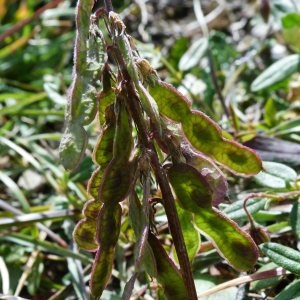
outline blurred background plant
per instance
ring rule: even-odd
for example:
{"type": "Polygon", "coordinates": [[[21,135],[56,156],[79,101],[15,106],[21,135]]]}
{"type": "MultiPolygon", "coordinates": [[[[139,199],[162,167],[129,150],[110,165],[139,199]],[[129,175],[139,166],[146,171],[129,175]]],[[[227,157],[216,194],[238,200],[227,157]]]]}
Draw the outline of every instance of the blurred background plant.
{"type": "MultiPolygon", "coordinates": [[[[299,251],[288,253],[299,248],[300,226],[299,190],[300,140],[300,81],[299,68],[300,4],[298,0],[217,1],[117,0],[112,3],[116,11],[120,13],[130,34],[134,37],[141,56],[147,58],[158,71],[161,78],[174,85],[191,100],[193,106],[203,111],[230,133],[229,138],[234,138],[257,150],[264,161],[264,171],[253,178],[241,179],[228,174],[230,185],[230,203],[223,204],[223,211],[242,226],[249,224],[246,212],[243,208],[244,200],[250,198],[247,202],[248,211],[252,214],[252,230],[259,232],[261,228],[267,232],[272,242],[288,248],[287,257],[281,251],[262,246],[263,257],[258,262],[257,269],[263,271],[283,267],[291,273],[246,284],[246,280],[210,296],[228,299],[291,299],[300,295],[299,268],[290,268],[272,256],[273,250],[286,262],[289,258],[295,266],[300,264],[299,251]]],[[[87,198],[86,182],[94,168],[91,158],[91,152],[99,131],[93,124],[87,129],[91,138],[86,156],[80,166],[70,174],[60,165],[57,150],[64,124],[64,110],[72,77],[72,68],[74,33],[74,1],[61,0],[45,1],[0,0],[0,242],[0,292],[4,295],[14,295],[29,299],[88,299],[87,284],[93,255],[78,252],[72,240],[72,232],[87,198]]],[[[243,275],[230,268],[203,237],[202,245],[193,263],[196,285],[199,293],[212,287],[243,275]]],[[[124,217],[112,281],[102,299],[119,299],[127,279],[133,271],[133,232],[124,217]]],[[[135,287],[136,294],[132,299],[164,299],[156,283],[141,275],[135,287]]],[[[164,216],[158,208],[155,219],[167,249],[172,251],[164,216]]],[[[94,5],[101,7],[101,0],[94,5]]]]}

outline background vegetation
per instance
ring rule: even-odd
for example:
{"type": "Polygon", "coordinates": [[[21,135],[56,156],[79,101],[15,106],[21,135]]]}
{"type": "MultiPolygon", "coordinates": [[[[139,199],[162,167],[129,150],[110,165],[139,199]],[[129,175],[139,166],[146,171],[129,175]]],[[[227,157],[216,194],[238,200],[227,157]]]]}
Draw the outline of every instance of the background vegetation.
{"type": "MultiPolygon", "coordinates": [[[[300,233],[299,183],[300,125],[299,107],[300,93],[299,58],[300,44],[300,5],[298,1],[268,0],[254,1],[205,1],[185,1],[114,1],[115,10],[120,13],[130,34],[137,39],[137,47],[142,57],[149,59],[162,79],[173,84],[192,101],[194,107],[206,113],[226,130],[231,137],[257,150],[264,162],[265,171],[252,178],[240,178],[228,173],[230,186],[229,201],[220,208],[242,226],[249,226],[249,220],[243,207],[244,199],[251,198],[246,204],[254,219],[259,237],[262,231],[266,232],[272,242],[286,246],[292,268],[268,255],[259,259],[256,270],[266,271],[267,280],[254,281],[245,277],[228,288],[210,296],[210,299],[291,299],[299,296],[299,251],[289,252],[292,248],[298,250],[300,233]],[[274,278],[274,271],[279,265],[290,271],[274,278]]],[[[67,92],[71,82],[74,34],[74,1],[51,1],[48,10],[45,1],[25,1],[1,0],[0,5],[0,233],[0,290],[4,295],[11,294],[29,299],[87,299],[89,293],[86,289],[93,255],[77,250],[72,240],[72,231],[81,214],[82,207],[87,199],[86,182],[94,168],[90,154],[100,130],[93,123],[89,128],[90,142],[86,156],[78,169],[71,173],[66,172],[60,164],[57,150],[64,126],[64,113],[67,92]],[[18,28],[13,27],[17,22],[28,20],[27,24],[18,28]]],[[[196,286],[199,293],[219,284],[246,275],[239,273],[227,265],[212,247],[211,243],[203,238],[202,244],[193,264],[196,286]]],[[[112,281],[102,299],[119,299],[126,282],[133,270],[133,233],[125,217],[122,223],[122,235],[118,247],[112,281]]],[[[150,299],[162,297],[155,281],[140,276],[135,287],[136,299],[150,299]]],[[[172,242],[169,237],[164,212],[158,208],[155,218],[160,237],[168,251],[172,252],[172,242]]]]}

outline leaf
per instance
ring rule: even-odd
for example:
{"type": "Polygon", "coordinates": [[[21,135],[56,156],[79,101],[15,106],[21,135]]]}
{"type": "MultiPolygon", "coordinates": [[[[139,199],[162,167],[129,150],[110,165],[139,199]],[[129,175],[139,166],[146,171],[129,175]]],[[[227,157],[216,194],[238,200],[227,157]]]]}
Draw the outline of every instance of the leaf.
{"type": "MultiPolygon", "coordinates": [[[[299,158],[300,152],[300,144],[276,138],[272,138],[258,135],[253,139],[245,143],[246,146],[250,147],[259,153],[262,159],[266,161],[270,161],[284,163],[294,166],[300,164],[299,158]]],[[[291,127],[300,125],[300,119],[293,120],[293,125],[290,123],[291,127]],[[297,121],[296,125],[294,121],[297,121]]]]}
{"type": "Polygon", "coordinates": [[[101,296],[111,276],[113,265],[115,249],[112,247],[109,249],[104,250],[100,247],[97,252],[95,258],[93,265],[90,282],[90,289],[93,296],[97,299],[101,299],[101,296]]]}
{"type": "Polygon", "coordinates": [[[264,171],[262,171],[258,174],[254,176],[255,181],[260,185],[274,189],[283,189],[288,187],[290,181],[295,181],[297,177],[297,173],[291,168],[285,165],[279,163],[271,162],[265,162],[267,161],[263,162],[263,167],[264,171]]]}
{"type": "Polygon", "coordinates": [[[298,13],[291,13],[287,14],[281,19],[282,23],[282,33],[285,40],[289,47],[294,50],[294,51],[299,53],[300,51],[300,41],[299,43],[300,35],[300,14],[298,13]]]}
{"type": "Polygon", "coordinates": [[[300,272],[300,252],[289,247],[281,245],[276,243],[271,242],[269,243],[265,243],[259,246],[263,254],[267,256],[274,262],[278,265],[291,272],[299,276],[300,272]]]}
{"type": "Polygon", "coordinates": [[[298,279],[299,280],[295,280],[287,286],[276,296],[275,296],[274,300],[288,300],[286,299],[292,300],[296,300],[300,298],[300,280],[298,279]]]}
{"type": "Polygon", "coordinates": [[[185,71],[190,69],[198,65],[201,59],[205,54],[207,50],[208,46],[208,39],[205,37],[199,39],[192,43],[188,50],[184,53],[179,62],[179,70],[181,71],[185,71]]]}
{"type": "Polygon", "coordinates": [[[60,158],[63,165],[66,170],[72,170],[76,168],[79,164],[84,154],[87,142],[87,135],[84,129],[80,124],[76,123],[71,123],[67,125],[67,126],[60,144],[59,149],[60,158]]]}
{"type": "Polygon", "coordinates": [[[132,121],[126,108],[124,99],[122,97],[118,97],[115,104],[116,118],[116,128],[114,140],[113,151],[113,155],[114,159],[118,160],[128,160],[133,146],[132,129],[132,121]]]}
{"type": "Polygon", "coordinates": [[[64,258],[66,257],[70,257],[76,259],[78,259],[87,264],[91,263],[91,259],[84,255],[56,245],[56,244],[50,242],[37,240],[37,238],[23,234],[10,233],[10,235],[8,236],[4,236],[0,237],[0,241],[7,241],[21,245],[27,248],[27,250],[35,248],[45,252],[47,252],[55,254],[64,258]]]}
{"type": "Polygon", "coordinates": [[[39,289],[40,287],[41,279],[44,269],[44,265],[42,261],[41,257],[37,257],[35,262],[34,263],[30,272],[30,274],[27,280],[27,287],[28,291],[31,295],[35,295],[39,289]]]}
{"type": "Polygon", "coordinates": [[[251,91],[254,92],[264,89],[287,78],[292,74],[299,70],[300,56],[297,54],[292,54],[281,59],[277,61],[270,66],[253,81],[251,85],[251,91]]]}
{"type": "Polygon", "coordinates": [[[154,255],[156,261],[157,271],[157,279],[164,289],[164,293],[167,299],[174,300],[178,300],[187,299],[187,291],[185,290],[185,286],[181,275],[179,271],[173,262],[169,257],[164,249],[156,237],[149,231],[148,240],[154,255]]]}
{"type": "MultiPolygon", "coordinates": [[[[195,282],[197,293],[198,294],[216,286],[218,282],[216,278],[216,276],[211,276],[204,274],[196,274],[195,277],[195,282]]],[[[207,296],[203,296],[198,299],[205,300],[210,300],[231,299],[236,299],[238,289],[235,287],[230,287],[224,289],[220,291],[207,296]]]]}
{"type": "Polygon", "coordinates": [[[291,225],[293,232],[299,241],[300,239],[300,202],[298,199],[293,205],[290,215],[291,225]]]}
{"type": "MultiPolygon", "coordinates": [[[[243,206],[244,206],[244,200],[239,200],[227,206],[223,211],[229,218],[233,220],[238,221],[242,219],[247,219],[247,215],[243,206]]],[[[254,199],[249,199],[246,206],[248,211],[251,215],[255,213],[264,208],[268,199],[264,198],[252,198],[254,199]]]]}
{"type": "Polygon", "coordinates": [[[181,163],[173,166],[168,171],[168,176],[171,184],[176,194],[178,201],[183,208],[194,213],[194,222],[201,232],[210,237],[221,255],[234,267],[239,270],[248,270],[252,268],[256,262],[258,257],[258,250],[255,244],[249,235],[238,227],[238,225],[228,218],[218,210],[212,207],[212,202],[211,193],[208,189],[208,187],[198,171],[189,165],[181,163]],[[247,252],[247,259],[244,258],[247,252]]]}
{"type": "Polygon", "coordinates": [[[72,101],[74,101],[72,104],[72,120],[76,121],[82,125],[89,125],[94,119],[98,109],[98,93],[96,87],[89,83],[90,79],[85,76],[81,76],[75,79],[82,82],[76,84],[83,86],[79,88],[76,86],[77,89],[72,96],[72,101]],[[79,97],[81,98],[75,101],[74,100],[75,97],[79,97]]]}

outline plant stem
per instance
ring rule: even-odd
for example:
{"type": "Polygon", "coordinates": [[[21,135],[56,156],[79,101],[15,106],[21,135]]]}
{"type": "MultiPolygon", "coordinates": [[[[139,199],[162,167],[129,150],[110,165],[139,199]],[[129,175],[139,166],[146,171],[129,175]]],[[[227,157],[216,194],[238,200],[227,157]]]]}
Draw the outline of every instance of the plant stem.
{"type": "Polygon", "coordinates": [[[290,274],[290,272],[280,267],[278,268],[261,272],[253,273],[255,274],[243,276],[223,283],[216,286],[199,294],[198,293],[198,298],[205,297],[214,294],[230,287],[236,286],[242,284],[259,280],[266,279],[274,277],[281,276],[286,274],[290,274]]]}
{"type": "Polygon", "coordinates": [[[105,8],[108,14],[110,11],[113,11],[113,8],[111,0],[104,0],[105,8]]]}
{"type": "Polygon", "coordinates": [[[38,18],[42,13],[48,9],[50,9],[56,7],[59,3],[63,1],[64,0],[54,0],[48,3],[36,10],[32,16],[23,20],[22,20],[4,32],[0,35],[0,42],[4,40],[6,38],[12,35],[17,32],[21,32],[19,31],[26,25],[32,22],[33,20],[38,18]]]}
{"type": "Polygon", "coordinates": [[[155,147],[148,133],[149,129],[143,117],[143,113],[139,98],[136,93],[136,89],[126,67],[126,64],[119,49],[115,49],[115,56],[121,71],[127,94],[127,105],[138,131],[138,136],[143,147],[151,153],[150,160],[151,158],[151,165],[160,187],[164,202],[165,211],[168,219],[169,227],[177,254],[181,272],[189,300],[197,299],[196,291],[192,272],[181,228],[180,223],[175,205],[175,201],[164,169],[160,163],[155,147]]]}

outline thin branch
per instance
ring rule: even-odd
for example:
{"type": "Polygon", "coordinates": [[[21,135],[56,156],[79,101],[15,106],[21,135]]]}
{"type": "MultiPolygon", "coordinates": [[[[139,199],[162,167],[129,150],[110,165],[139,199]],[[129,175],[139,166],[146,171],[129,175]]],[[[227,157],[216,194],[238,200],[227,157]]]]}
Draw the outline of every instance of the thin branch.
{"type": "Polygon", "coordinates": [[[192,272],[182,232],[180,223],[175,204],[175,200],[172,193],[167,177],[166,173],[160,162],[154,145],[148,134],[149,129],[145,122],[138,95],[137,96],[135,86],[130,76],[125,61],[120,51],[117,47],[115,50],[116,59],[120,68],[128,95],[127,100],[127,104],[133,120],[136,125],[141,144],[147,149],[149,150],[152,168],[159,184],[164,201],[164,207],[169,223],[169,227],[173,240],[174,245],[176,250],[182,276],[188,295],[188,299],[191,300],[197,299],[196,291],[192,272]]]}
{"type": "Polygon", "coordinates": [[[282,268],[278,268],[274,269],[261,272],[258,272],[251,275],[248,275],[237,278],[223,283],[216,286],[206,291],[202,292],[197,295],[198,299],[214,294],[220,291],[228,288],[246,283],[255,281],[263,279],[266,279],[283,275],[290,274],[290,272],[282,268]]]}
{"type": "Polygon", "coordinates": [[[1,42],[6,38],[12,35],[17,32],[21,29],[26,25],[30,23],[34,20],[38,18],[43,12],[49,9],[56,7],[59,3],[63,1],[64,0],[53,0],[53,1],[48,3],[40,8],[36,10],[32,16],[23,20],[22,20],[4,32],[0,35],[0,42],[1,42]]]}
{"type": "Polygon", "coordinates": [[[109,12],[115,10],[113,8],[112,1],[110,0],[104,0],[105,8],[108,14],[109,12]]]}
{"type": "MultiPolygon", "coordinates": [[[[209,63],[211,78],[217,94],[220,101],[225,114],[229,120],[231,115],[229,110],[227,106],[226,107],[225,99],[223,95],[217,78],[215,65],[213,59],[209,44],[208,42],[208,55],[209,63]]],[[[193,3],[195,15],[198,22],[200,26],[204,36],[208,41],[209,43],[209,31],[201,6],[200,0],[193,0],[193,3]]]]}

